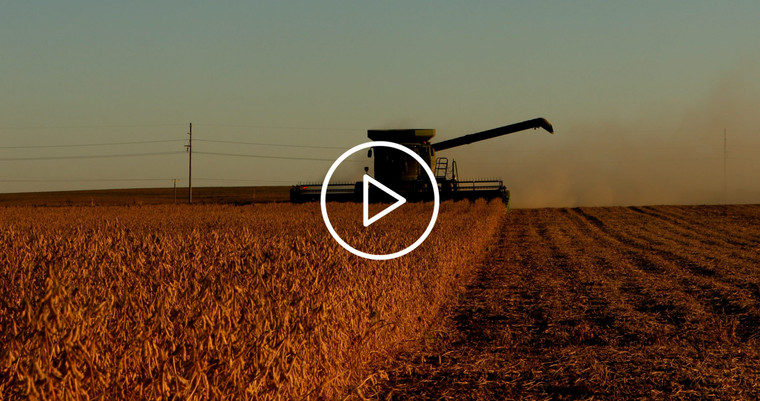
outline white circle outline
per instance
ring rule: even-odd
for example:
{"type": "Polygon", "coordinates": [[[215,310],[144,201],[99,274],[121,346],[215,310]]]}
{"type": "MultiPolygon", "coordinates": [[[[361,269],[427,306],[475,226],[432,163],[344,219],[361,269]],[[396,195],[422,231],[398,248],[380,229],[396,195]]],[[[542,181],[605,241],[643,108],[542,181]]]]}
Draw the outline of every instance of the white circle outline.
{"type": "Polygon", "coordinates": [[[428,237],[434,226],[439,212],[440,198],[438,187],[435,177],[431,169],[420,156],[407,147],[393,142],[383,141],[370,141],[354,146],[342,154],[332,165],[328,171],[323,182],[320,197],[320,203],[323,219],[332,237],[345,249],[357,256],[368,259],[375,260],[390,260],[404,255],[414,250],[428,237]],[[413,157],[424,169],[431,181],[434,195],[434,208],[430,222],[425,231],[412,245],[400,251],[389,254],[372,254],[363,252],[354,248],[347,243],[337,234],[329,220],[326,207],[326,198],[329,181],[331,177],[339,165],[352,154],[360,150],[373,147],[390,147],[401,151],[413,157]]]}

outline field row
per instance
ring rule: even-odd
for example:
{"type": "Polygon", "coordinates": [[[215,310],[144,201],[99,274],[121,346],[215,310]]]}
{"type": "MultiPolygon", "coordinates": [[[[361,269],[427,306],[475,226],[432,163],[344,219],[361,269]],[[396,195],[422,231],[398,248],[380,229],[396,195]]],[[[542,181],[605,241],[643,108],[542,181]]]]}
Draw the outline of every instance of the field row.
{"type": "Polygon", "coordinates": [[[433,332],[435,339],[404,355],[390,368],[379,368],[381,376],[388,377],[373,389],[379,396],[459,399],[512,397],[577,399],[589,397],[625,399],[647,397],[758,399],[760,391],[760,206],[651,207],[514,210],[503,224],[491,257],[481,266],[478,279],[461,295],[462,301],[448,309],[441,325],[433,332]]]}

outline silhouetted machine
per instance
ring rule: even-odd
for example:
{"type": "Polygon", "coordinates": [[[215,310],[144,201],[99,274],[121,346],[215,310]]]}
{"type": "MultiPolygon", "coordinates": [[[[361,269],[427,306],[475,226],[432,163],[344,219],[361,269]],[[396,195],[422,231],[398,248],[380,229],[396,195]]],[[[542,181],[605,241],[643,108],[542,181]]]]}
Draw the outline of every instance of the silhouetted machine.
{"type": "MultiPolygon", "coordinates": [[[[530,120],[456,138],[433,144],[428,141],[435,136],[435,129],[368,130],[368,138],[374,141],[387,141],[402,144],[417,153],[430,167],[435,175],[440,194],[441,200],[453,200],[485,198],[489,199],[500,198],[509,205],[509,192],[500,179],[459,180],[456,162],[449,163],[446,157],[436,157],[436,152],[525,130],[542,128],[553,134],[553,126],[544,117],[530,120]]],[[[368,152],[368,158],[374,156],[374,178],[395,191],[410,201],[431,200],[433,195],[430,181],[422,166],[409,156],[398,150],[386,147],[375,147],[368,152]]],[[[362,182],[349,183],[328,183],[327,199],[338,201],[362,201],[362,182]]],[[[319,201],[322,184],[301,184],[291,187],[290,195],[292,202],[319,201]]],[[[376,191],[369,197],[374,201],[390,201],[382,192],[376,191]]]]}

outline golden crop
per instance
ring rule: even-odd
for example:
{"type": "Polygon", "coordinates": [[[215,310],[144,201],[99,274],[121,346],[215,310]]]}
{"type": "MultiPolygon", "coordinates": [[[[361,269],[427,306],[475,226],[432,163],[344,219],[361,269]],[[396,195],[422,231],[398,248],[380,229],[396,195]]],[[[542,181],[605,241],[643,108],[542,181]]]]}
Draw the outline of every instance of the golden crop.
{"type": "MultiPolygon", "coordinates": [[[[12,208],[0,210],[0,398],[71,399],[225,398],[236,399],[330,399],[351,394],[361,396],[361,384],[371,380],[370,366],[384,360],[410,340],[416,340],[435,319],[439,306],[448,301],[482,254],[505,208],[501,203],[443,203],[435,230],[423,245],[409,255],[389,261],[371,261],[358,258],[339,247],[324,227],[318,205],[271,204],[240,207],[213,205],[192,206],[12,208]]],[[[387,237],[377,230],[363,234],[358,226],[342,233],[373,250],[378,243],[390,246],[409,238],[387,237]]],[[[429,215],[420,212],[425,205],[410,205],[396,224],[426,224],[429,215]]],[[[360,205],[332,205],[331,215],[355,216],[360,205]]]]}

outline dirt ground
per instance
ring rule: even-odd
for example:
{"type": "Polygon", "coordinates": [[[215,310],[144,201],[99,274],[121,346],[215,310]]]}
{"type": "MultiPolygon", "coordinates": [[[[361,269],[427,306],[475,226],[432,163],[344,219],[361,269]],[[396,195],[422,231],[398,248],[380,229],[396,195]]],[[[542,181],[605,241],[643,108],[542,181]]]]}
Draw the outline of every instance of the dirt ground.
{"type": "Polygon", "coordinates": [[[738,205],[734,206],[679,206],[513,210],[506,218],[491,249],[492,255],[480,267],[476,278],[443,313],[423,343],[414,345],[389,366],[378,367],[373,385],[361,392],[366,396],[382,399],[705,399],[760,399],[760,206],[738,205]]]}

